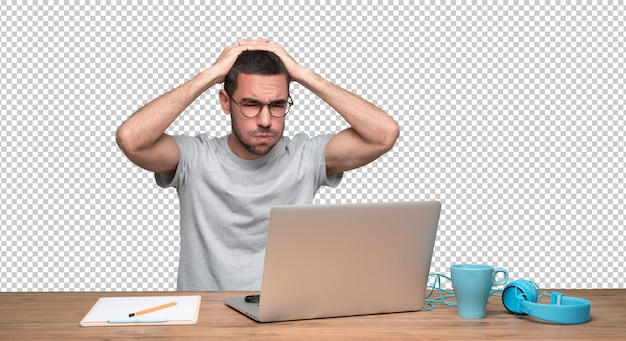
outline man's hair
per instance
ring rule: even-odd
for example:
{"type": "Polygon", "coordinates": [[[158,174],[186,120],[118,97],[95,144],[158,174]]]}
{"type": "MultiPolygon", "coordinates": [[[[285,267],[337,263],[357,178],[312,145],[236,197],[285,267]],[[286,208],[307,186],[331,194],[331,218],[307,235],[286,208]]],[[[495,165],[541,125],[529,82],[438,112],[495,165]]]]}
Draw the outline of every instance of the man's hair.
{"type": "Polygon", "coordinates": [[[238,77],[240,73],[249,74],[270,75],[285,74],[287,81],[287,87],[289,88],[290,77],[285,65],[280,58],[272,52],[260,50],[256,50],[252,51],[245,51],[240,54],[225,78],[224,85],[224,89],[230,97],[238,86],[238,77]]]}

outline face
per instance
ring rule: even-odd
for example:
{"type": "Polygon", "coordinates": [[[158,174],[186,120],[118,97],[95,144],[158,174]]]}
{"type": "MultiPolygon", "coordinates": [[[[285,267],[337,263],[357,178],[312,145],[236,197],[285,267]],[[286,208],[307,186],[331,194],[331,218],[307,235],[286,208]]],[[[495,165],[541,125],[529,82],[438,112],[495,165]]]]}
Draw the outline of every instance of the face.
{"type": "Polygon", "coordinates": [[[253,100],[264,103],[268,103],[288,99],[288,87],[285,75],[273,75],[239,74],[238,85],[232,95],[232,100],[225,91],[220,91],[220,100],[223,111],[231,116],[232,126],[232,132],[228,139],[228,144],[231,150],[238,156],[244,159],[254,159],[264,156],[270,151],[283,135],[285,118],[276,118],[270,115],[268,106],[264,106],[260,114],[252,118],[248,118],[242,115],[239,106],[232,101],[240,102],[253,100]]]}

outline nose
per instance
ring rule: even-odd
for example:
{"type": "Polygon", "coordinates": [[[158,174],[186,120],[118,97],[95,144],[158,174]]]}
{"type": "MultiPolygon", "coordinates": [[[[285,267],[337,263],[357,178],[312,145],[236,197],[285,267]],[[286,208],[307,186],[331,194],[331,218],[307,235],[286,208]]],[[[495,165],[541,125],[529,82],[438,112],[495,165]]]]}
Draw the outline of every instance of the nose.
{"type": "Polygon", "coordinates": [[[257,117],[257,125],[261,127],[268,127],[270,126],[272,121],[272,117],[269,108],[269,104],[265,104],[261,109],[261,111],[257,117]]]}

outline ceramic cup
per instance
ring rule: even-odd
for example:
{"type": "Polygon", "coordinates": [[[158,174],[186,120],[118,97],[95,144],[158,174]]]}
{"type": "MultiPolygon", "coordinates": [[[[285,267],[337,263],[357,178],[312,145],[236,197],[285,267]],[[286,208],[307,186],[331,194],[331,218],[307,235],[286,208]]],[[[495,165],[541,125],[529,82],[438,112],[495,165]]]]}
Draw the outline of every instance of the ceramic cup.
{"type": "Polygon", "coordinates": [[[451,267],[451,275],[453,287],[458,306],[458,313],[461,318],[475,319],[484,318],[486,315],[486,308],[488,299],[493,286],[502,285],[506,284],[508,280],[508,271],[502,268],[494,268],[493,266],[484,264],[456,264],[451,267]],[[504,274],[500,281],[496,279],[498,273],[504,274]]]}

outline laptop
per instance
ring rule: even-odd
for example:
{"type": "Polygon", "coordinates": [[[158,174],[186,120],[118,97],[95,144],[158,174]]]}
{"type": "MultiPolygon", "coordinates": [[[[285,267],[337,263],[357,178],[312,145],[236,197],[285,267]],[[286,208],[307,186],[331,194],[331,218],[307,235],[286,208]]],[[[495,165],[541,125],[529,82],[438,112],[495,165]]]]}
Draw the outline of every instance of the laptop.
{"type": "Polygon", "coordinates": [[[253,296],[231,297],[224,300],[225,304],[258,322],[270,322],[374,314],[416,311],[422,309],[441,208],[439,201],[387,203],[277,206],[271,209],[260,295],[256,302],[253,296]]]}

